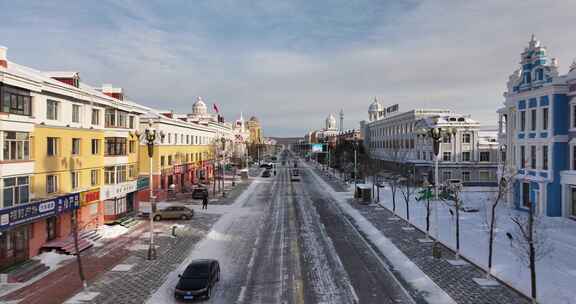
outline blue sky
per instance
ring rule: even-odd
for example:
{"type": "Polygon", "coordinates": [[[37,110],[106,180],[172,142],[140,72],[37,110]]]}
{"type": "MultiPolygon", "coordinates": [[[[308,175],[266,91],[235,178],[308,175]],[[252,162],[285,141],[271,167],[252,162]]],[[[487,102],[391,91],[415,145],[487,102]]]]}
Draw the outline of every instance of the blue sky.
{"type": "Polygon", "coordinates": [[[44,70],[78,70],[84,81],[96,86],[106,82],[123,87],[131,99],[153,107],[188,113],[197,95],[217,104],[229,120],[243,113],[260,117],[266,136],[302,136],[307,130],[319,128],[327,115],[344,109],[346,115],[345,128],[356,127],[359,120],[367,118],[367,106],[376,95],[386,105],[397,103],[405,110],[419,107],[448,108],[467,114],[486,124],[494,124],[508,76],[517,66],[519,55],[533,32],[549,49],[551,56],[559,58],[561,71],[565,73],[576,54],[576,40],[572,39],[576,25],[576,1],[563,0],[533,1],[506,1],[496,0],[474,1],[439,0],[431,1],[338,0],[330,1],[250,1],[10,1],[0,0],[0,44],[8,47],[9,60],[44,70]]]}

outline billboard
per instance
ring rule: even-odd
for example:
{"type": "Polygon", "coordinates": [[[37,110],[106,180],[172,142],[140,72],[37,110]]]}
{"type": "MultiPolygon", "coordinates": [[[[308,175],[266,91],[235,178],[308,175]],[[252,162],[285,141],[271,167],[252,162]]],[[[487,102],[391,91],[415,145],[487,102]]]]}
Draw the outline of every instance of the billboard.
{"type": "Polygon", "coordinates": [[[322,153],[323,151],[323,144],[312,144],[312,145],[311,149],[312,153],[322,153]]]}

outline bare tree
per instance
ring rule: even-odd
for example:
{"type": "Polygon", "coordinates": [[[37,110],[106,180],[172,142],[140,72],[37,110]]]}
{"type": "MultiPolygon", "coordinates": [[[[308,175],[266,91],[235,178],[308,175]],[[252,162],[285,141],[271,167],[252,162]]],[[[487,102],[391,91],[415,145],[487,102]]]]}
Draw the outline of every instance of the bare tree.
{"type": "Polygon", "coordinates": [[[430,226],[430,220],[431,206],[430,202],[433,196],[433,192],[431,188],[431,185],[427,184],[426,184],[423,189],[418,192],[419,196],[415,197],[417,201],[423,201],[425,205],[426,211],[426,238],[430,240],[430,232],[429,234],[430,226]]]}
{"type": "Polygon", "coordinates": [[[460,256],[460,212],[463,208],[463,202],[461,198],[462,185],[459,183],[455,183],[447,186],[445,191],[443,192],[442,197],[445,203],[447,203],[449,207],[449,211],[452,217],[456,216],[455,217],[455,226],[456,248],[456,252],[455,256],[457,260],[460,256]]]}
{"type": "Polygon", "coordinates": [[[507,237],[510,239],[512,248],[520,261],[530,269],[531,285],[531,292],[532,302],[536,304],[537,292],[536,262],[540,260],[552,251],[552,247],[547,238],[546,234],[542,228],[541,218],[534,215],[534,204],[530,203],[530,207],[527,214],[513,214],[510,219],[514,224],[515,229],[511,232],[507,233],[507,237]]]}
{"type": "Polygon", "coordinates": [[[483,204],[484,222],[489,236],[488,257],[488,264],[486,276],[489,279],[492,275],[494,248],[494,240],[496,236],[496,232],[498,225],[499,217],[497,212],[499,204],[504,200],[506,195],[512,190],[511,188],[513,184],[509,182],[515,177],[513,173],[509,172],[502,175],[498,183],[498,188],[494,195],[487,199],[487,204],[483,204]]]}
{"type": "Polygon", "coordinates": [[[401,185],[399,180],[399,176],[395,174],[390,174],[386,177],[386,181],[389,187],[390,187],[390,191],[392,196],[392,210],[394,215],[396,215],[395,210],[396,212],[396,198],[397,192],[399,188],[401,185]]]}
{"type": "Polygon", "coordinates": [[[404,165],[401,171],[402,178],[401,179],[401,184],[400,191],[404,200],[406,209],[406,218],[409,223],[410,220],[410,211],[409,207],[410,201],[416,190],[415,184],[415,180],[414,169],[409,165],[404,165]]]}

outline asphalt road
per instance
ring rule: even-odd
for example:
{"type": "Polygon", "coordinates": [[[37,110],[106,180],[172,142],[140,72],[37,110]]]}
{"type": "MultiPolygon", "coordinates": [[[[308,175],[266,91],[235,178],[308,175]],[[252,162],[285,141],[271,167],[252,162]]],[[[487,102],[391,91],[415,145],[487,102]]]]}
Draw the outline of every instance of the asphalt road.
{"type": "MultiPolygon", "coordinates": [[[[213,297],[205,303],[352,303],[413,303],[406,295],[387,269],[385,264],[364,240],[320,187],[309,169],[300,168],[302,181],[290,181],[289,167],[278,167],[277,175],[269,178],[258,177],[247,190],[231,206],[218,206],[217,212],[224,213],[210,232],[191,252],[188,260],[199,258],[215,258],[220,261],[222,270],[221,280],[213,292],[213,297]]],[[[148,301],[149,303],[176,302],[171,296],[179,271],[174,271],[148,301]]]]}

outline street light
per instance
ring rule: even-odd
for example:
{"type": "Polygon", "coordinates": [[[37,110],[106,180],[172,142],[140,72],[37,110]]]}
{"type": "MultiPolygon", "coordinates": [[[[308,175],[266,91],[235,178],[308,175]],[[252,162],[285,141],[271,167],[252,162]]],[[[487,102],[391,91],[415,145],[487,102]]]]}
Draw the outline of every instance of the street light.
{"type": "Polygon", "coordinates": [[[356,139],[353,141],[354,155],[354,193],[356,193],[357,181],[357,155],[358,145],[359,145],[357,140],[356,139]]]}
{"type": "Polygon", "coordinates": [[[423,126],[418,133],[424,137],[428,137],[432,139],[433,145],[433,153],[435,156],[434,162],[435,170],[434,184],[435,200],[434,208],[435,226],[435,235],[436,237],[432,248],[433,256],[439,258],[441,254],[438,242],[439,238],[439,221],[438,214],[439,192],[439,163],[440,143],[443,136],[447,135],[451,136],[455,136],[457,132],[457,129],[453,127],[444,127],[444,128],[437,126],[423,126]]]}
{"type": "Polygon", "coordinates": [[[155,260],[157,256],[154,241],[154,213],[156,208],[155,203],[155,198],[153,192],[153,177],[152,175],[153,165],[154,145],[158,134],[162,139],[166,135],[162,132],[157,133],[156,129],[152,129],[152,122],[150,121],[148,126],[145,130],[144,136],[144,140],[147,146],[148,155],[149,159],[149,185],[150,207],[149,217],[150,221],[150,241],[147,256],[148,260],[155,260]]]}

